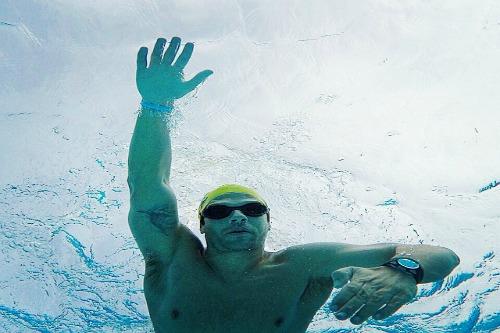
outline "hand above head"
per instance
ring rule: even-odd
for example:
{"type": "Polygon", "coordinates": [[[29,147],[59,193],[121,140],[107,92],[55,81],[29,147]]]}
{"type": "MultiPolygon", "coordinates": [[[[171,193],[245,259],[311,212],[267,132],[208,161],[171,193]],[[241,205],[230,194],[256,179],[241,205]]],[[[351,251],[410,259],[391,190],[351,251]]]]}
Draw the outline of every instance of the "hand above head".
{"type": "Polygon", "coordinates": [[[179,37],[173,37],[167,49],[163,55],[163,52],[166,42],[165,38],[158,38],[152,52],[149,67],[147,67],[147,58],[148,48],[142,47],[138,50],[137,60],[136,83],[139,91],[144,101],[160,104],[167,104],[173,102],[173,100],[178,99],[185,95],[194,89],[209,76],[214,72],[210,70],[205,70],[194,76],[191,80],[183,81],[183,71],[193,53],[194,43],[186,43],[182,52],[174,63],[174,59],[180,46],[181,40],[179,37]]]}
{"type": "Polygon", "coordinates": [[[375,319],[383,319],[391,315],[395,312],[402,306],[414,298],[417,290],[416,281],[411,275],[388,267],[383,266],[374,268],[348,267],[337,270],[331,274],[335,288],[343,287],[330,303],[330,309],[335,312],[336,319],[345,320],[352,316],[351,323],[358,325],[365,321],[371,316],[375,319]],[[350,283],[346,284],[350,279],[350,283]]]}

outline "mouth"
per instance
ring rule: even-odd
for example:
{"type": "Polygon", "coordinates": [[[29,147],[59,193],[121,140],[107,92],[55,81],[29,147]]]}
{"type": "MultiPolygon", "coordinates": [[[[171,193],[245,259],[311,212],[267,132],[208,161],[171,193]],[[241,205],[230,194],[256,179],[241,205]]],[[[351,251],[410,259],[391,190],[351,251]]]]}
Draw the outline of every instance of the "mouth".
{"type": "Polygon", "coordinates": [[[248,231],[244,230],[234,230],[236,231],[232,231],[227,234],[241,234],[248,233],[248,231]]]}

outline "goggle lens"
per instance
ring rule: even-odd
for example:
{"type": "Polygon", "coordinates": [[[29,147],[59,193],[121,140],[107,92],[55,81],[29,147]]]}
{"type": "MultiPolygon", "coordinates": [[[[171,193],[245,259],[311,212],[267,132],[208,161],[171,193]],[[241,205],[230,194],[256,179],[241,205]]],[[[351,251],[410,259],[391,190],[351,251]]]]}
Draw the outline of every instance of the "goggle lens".
{"type": "Polygon", "coordinates": [[[260,216],[268,212],[268,208],[264,205],[260,203],[250,203],[237,207],[231,207],[223,205],[219,205],[217,204],[209,206],[203,211],[202,216],[212,219],[221,219],[226,217],[230,215],[233,210],[239,210],[247,216],[255,217],[260,216]]]}

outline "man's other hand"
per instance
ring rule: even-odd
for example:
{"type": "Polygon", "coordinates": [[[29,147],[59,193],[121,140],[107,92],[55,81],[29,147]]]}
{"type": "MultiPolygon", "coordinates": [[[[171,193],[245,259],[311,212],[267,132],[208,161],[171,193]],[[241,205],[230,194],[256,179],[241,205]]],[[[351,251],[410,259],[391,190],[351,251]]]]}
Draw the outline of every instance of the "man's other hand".
{"type": "Polygon", "coordinates": [[[392,268],[383,266],[374,268],[346,267],[335,271],[331,274],[333,282],[334,288],[339,288],[343,287],[330,303],[330,308],[339,320],[345,320],[351,317],[351,323],[358,325],[364,322],[372,315],[375,320],[383,319],[393,314],[402,306],[414,298],[417,291],[416,282],[414,278],[410,275],[392,268]]]}
{"type": "Polygon", "coordinates": [[[192,54],[194,47],[194,43],[186,43],[182,52],[174,63],[174,59],[181,44],[181,39],[178,37],[173,37],[165,53],[163,52],[166,42],[165,38],[158,38],[152,52],[149,67],[147,67],[147,58],[148,48],[144,47],[140,48],[137,55],[137,62],[136,81],[137,87],[144,101],[166,105],[176,99],[180,98],[194,89],[209,76],[214,72],[210,70],[205,70],[194,76],[190,81],[183,81],[183,71],[189,60],[192,54]]]}

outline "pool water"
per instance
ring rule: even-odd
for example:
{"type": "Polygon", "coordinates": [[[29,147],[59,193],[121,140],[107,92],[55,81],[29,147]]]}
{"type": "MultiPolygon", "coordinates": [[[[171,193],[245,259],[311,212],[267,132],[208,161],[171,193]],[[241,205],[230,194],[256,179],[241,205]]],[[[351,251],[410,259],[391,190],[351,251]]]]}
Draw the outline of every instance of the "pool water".
{"type": "Polygon", "coordinates": [[[200,239],[196,210],[205,193],[222,183],[240,183],[259,190],[271,207],[272,226],[265,248],[272,252],[295,244],[326,241],[365,244],[384,242],[439,245],[452,249],[461,257],[461,264],[443,281],[421,285],[416,298],[384,321],[369,320],[359,327],[336,319],[325,304],[317,313],[306,332],[500,332],[499,261],[500,203],[500,117],[498,113],[500,77],[499,19],[500,5],[497,1],[387,2],[316,1],[220,1],[210,4],[182,0],[165,3],[150,1],[73,2],[8,1],[0,3],[0,204],[0,332],[153,332],[142,288],[144,262],[128,227],[127,155],[140,100],[135,84],[136,52],[142,45],[152,49],[156,38],[177,36],[196,45],[184,75],[186,79],[207,68],[215,72],[204,84],[177,102],[171,130],[173,157],[171,184],[177,196],[180,218],[200,239]]]}

